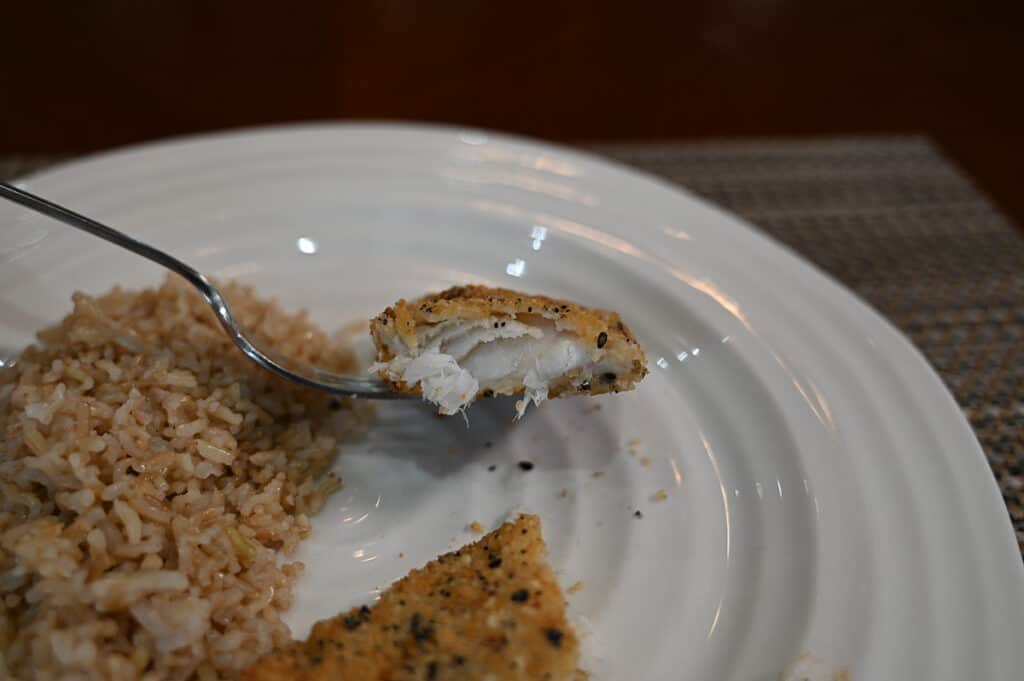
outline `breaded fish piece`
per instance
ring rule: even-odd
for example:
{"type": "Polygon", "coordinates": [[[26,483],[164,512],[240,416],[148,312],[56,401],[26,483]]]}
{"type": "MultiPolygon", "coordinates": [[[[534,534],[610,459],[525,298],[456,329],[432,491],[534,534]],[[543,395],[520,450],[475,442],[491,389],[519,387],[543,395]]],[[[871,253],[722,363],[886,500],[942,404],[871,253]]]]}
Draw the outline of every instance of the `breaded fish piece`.
{"type": "Polygon", "coordinates": [[[242,673],[238,681],[482,681],[567,681],[586,677],[576,669],[579,652],[577,636],[566,620],[564,598],[547,560],[538,517],[522,515],[472,544],[442,556],[392,585],[372,608],[364,606],[315,625],[308,639],[272,653],[242,673]]]}
{"type": "Polygon", "coordinates": [[[615,312],[589,308],[568,301],[481,286],[459,286],[409,302],[401,299],[371,321],[371,331],[379,357],[373,368],[395,391],[419,395],[438,406],[441,414],[457,413],[482,396],[525,394],[515,407],[520,418],[530,403],[539,404],[546,399],[581,394],[592,395],[630,390],[647,374],[645,355],[631,332],[615,312]]]}

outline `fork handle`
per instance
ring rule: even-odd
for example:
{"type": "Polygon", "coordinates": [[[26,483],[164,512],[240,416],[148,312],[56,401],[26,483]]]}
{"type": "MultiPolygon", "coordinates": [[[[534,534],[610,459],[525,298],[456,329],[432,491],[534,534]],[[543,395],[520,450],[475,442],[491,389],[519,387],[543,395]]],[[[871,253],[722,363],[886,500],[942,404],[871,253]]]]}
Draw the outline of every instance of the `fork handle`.
{"type": "Polygon", "coordinates": [[[133,252],[181,275],[206,294],[209,290],[209,281],[200,273],[190,266],[165,252],[138,241],[119,231],[8,183],[0,182],[0,196],[11,201],[105,240],[133,252]]]}

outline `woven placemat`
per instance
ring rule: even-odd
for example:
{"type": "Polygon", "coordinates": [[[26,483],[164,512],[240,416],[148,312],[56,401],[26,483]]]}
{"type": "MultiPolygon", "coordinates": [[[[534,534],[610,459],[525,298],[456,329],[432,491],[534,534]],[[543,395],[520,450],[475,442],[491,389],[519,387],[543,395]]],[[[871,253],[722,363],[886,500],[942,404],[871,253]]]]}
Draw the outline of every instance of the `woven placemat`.
{"type": "MultiPolygon", "coordinates": [[[[636,145],[596,145],[590,149],[676,182],[747,219],[836,277],[902,329],[929,359],[951,389],[980,440],[1000,486],[1022,549],[1024,545],[1024,361],[1024,237],[925,139],[900,137],[636,145]]],[[[0,158],[0,179],[16,176],[53,164],[56,158],[0,158]]]]}

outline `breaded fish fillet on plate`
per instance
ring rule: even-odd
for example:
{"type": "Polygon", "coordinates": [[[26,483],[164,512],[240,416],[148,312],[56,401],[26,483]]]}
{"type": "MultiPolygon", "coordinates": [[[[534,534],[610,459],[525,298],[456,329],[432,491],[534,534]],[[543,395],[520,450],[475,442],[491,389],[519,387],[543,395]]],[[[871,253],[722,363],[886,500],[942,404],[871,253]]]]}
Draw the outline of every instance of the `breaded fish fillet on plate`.
{"type": "Polygon", "coordinates": [[[572,302],[483,286],[459,286],[412,301],[400,300],[371,321],[371,331],[377,350],[377,361],[372,367],[395,391],[419,395],[438,406],[440,414],[459,413],[479,397],[523,394],[515,407],[520,418],[529,404],[539,404],[546,399],[581,394],[592,395],[630,390],[647,374],[645,355],[633,335],[615,312],[585,307],[572,302]]]}
{"type": "Polygon", "coordinates": [[[569,681],[587,678],[577,670],[580,643],[567,618],[564,597],[548,561],[538,516],[522,515],[472,544],[442,556],[391,585],[372,607],[358,607],[315,625],[308,639],[278,649],[242,673],[239,681],[485,681],[569,681]]]}

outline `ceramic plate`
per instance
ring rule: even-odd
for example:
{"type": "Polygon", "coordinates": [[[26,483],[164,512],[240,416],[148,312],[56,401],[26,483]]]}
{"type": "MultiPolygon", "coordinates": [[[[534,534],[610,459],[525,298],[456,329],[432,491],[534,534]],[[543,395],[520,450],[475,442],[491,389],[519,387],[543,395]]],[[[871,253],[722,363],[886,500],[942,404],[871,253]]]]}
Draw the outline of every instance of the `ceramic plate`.
{"type": "MultiPolygon", "coordinates": [[[[344,445],[338,467],[346,485],[320,514],[298,557],[307,564],[289,620],[296,635],[304,636],[312,622],[366,601],[412,568],[475,537],[466,526],[474,520],[490,529],[519,510],[539,513],[561,584],[583,584],[568,600],[584,641],[584,665],[596,680],[775,679],[789,672],[827,679],[846,670],[850,679],[1012,679],[1024,668],[1024,577],[1007,515],[981,451],[954,401],[917,352],[877,314],[821,273],[734,217],[654,179],[573,151],[475,131],[401,126],[360,125],[299,127],[203,137],[130,149],[70,164],[25,181],[25,186],[171,251],[210,274],[246,280],[289,306],[306,306],[327,329],[370,316],[395,299],[467,281],[521,288],[620,310],[647,351],[652,373],[636,392],[604,398],[556,400],[513,423],[510,401],[481,402],[462,418],[437,419],[421,404],[383,404],[368,439],[344,445]]],[[[5,242],[0,247],[0,347],[14,348],[67,311],[70,292],[155,283],[163,276],[152,265],[11,206],[1,206],[5,242]]]]}

